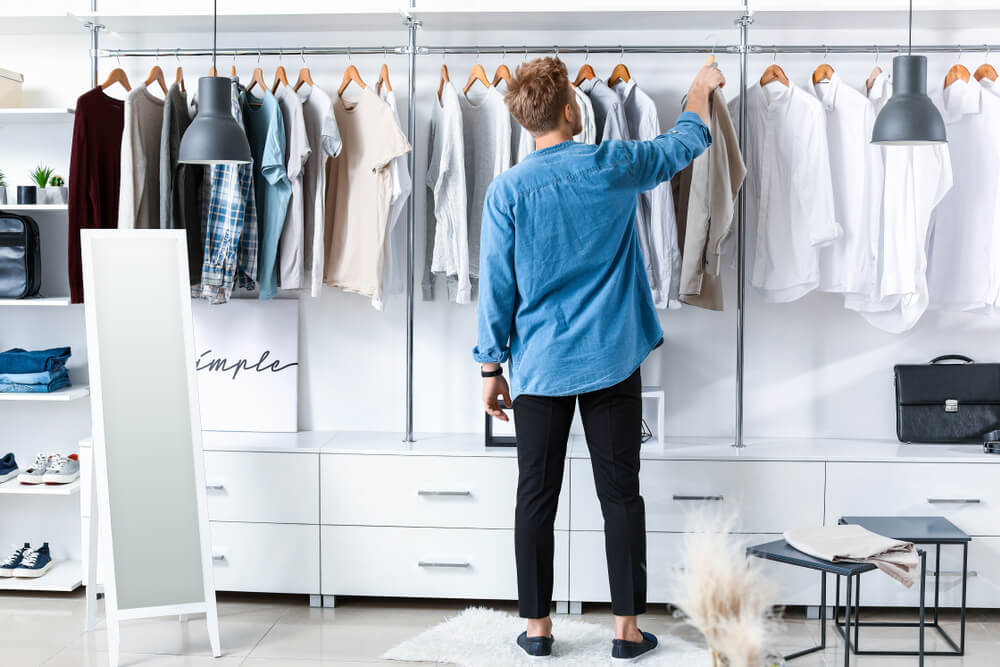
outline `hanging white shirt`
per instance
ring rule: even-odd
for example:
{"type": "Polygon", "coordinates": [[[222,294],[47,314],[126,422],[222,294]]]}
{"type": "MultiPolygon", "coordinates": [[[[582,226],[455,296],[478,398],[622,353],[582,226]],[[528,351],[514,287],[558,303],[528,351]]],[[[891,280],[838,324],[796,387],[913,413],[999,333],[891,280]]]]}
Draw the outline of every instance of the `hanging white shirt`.
{"type": "MultiPolygon", "coordinates": [[[[405,210],[405,204],[412,190],[412,181],[408,165],[408,154],[399,156],[393,160],[389,167],[392,180],[392,195],[389,218],[383,255],[383,290],[382,299],[373,299],[372,304],[377,310],[382,310],[384,297],[402,293],[405,288],[405,272],[407,228],[404,224],[400,224],[405,210]]],[[[399,125],[399,114],[395,94],[385,85],[381,85],[379,92],[379,97],[388,104],[399,125]]]]}
{"type": "MultiPolygon", "coordinates": [[[[640,242],[655,307],[660,308],[681,308],[679,293],[681,265],[681,255],[678,242],[676,217],[670,182],[663,182],[651,190],[640,193],[637,209],[637,220],[640,242]]],[[[619,81],[612,88],[621,101],[631,140],[648,141],[654,139],[661,134],[657,110],[654,101],[632,81],[619,81]]]]}
{"type": "Polygon", "coordinates": [[[820,250],[820,289],[829,292],[868,295],[875,286],[882,200],[883,165],[880,147],[870,142],[875,116],[874,107],[864,95],[844,84],[835,72],[831,78],[812,85],[811,90],[820,101],[826,114],[826,124],[836,219],[844,231],[840,237],[820,250]]]}
{"type": "MultiPolygon", "coordinates": [[[[882,147],[884,167],[884,189],[881,232],[879,236],[877,279],[874,289],[868,296],[848,295],[845,299],[845,307],[858,311],[872,325],[892,333],[900,333],[913,327],[927,309],[928,297],[926,248],[932,212],[952,186],[952,176],[948,145],[882,147]]],[[[884,73],[878,75],[868,95],[876,110],[880,110],[890,96],[890,77],[884,73]]]]}
{"type": "MultiPolygon", "coordinates": [[[[747,131],[744,157],[748,173],[744,186],[747,199],[746,231],[748,242],[748,270],[752,284],[760,290],[768,302],[789,302],[801,297],[819,286],[818,248],[836,240],[842,233],[836,218],[823,106],[816,98],[792,83],[787,87],[778,81],[763,87],[755,83],[746,90],[747,131]]],[[[730,115],[738,119],[739,97],[730,102],[730,115]]]]}
{"type": "Polygon", "coordinates": [[[986,91],[974,79],[968,82],[957,80],[946,88],[933,90],[930,96],[941,112],[946,125],[952,162],[954,185],[935,210],[932,218],[928,257],[928,278],[931,307],[980,312],[993,310],[999,286],[996,269],[1000,264],[996,244],[1000,231],[1000,174],[995,167],[1000,154],[1000,98],[986,91]]]}

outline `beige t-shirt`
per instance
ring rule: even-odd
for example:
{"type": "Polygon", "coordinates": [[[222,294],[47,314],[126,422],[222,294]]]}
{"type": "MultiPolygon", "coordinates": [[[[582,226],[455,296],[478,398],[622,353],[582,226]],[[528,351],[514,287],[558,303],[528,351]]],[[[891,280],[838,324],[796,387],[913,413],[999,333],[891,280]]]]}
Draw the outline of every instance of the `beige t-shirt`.
{"type": "Polygon", "coordinates": [[[327,249],[323,283],[372,298],[381,299],[382,256],[392,197],[392,176],[389,167],[393,159],[408,152],[410,146],[389,106],[367,87],[355,100],[336,96],[333,103],[334,113],[343,143],[340,155],[327,161],[326,220],[325,240],[327,249]]]}

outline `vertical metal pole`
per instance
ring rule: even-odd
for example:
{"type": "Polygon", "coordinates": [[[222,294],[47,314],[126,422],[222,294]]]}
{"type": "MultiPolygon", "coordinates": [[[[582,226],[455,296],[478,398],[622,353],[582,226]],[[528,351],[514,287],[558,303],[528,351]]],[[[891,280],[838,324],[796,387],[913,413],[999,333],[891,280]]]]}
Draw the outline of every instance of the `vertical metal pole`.
{"type": "MultiPolygon", "coordinates": [[[[91,32],[90,56],[91,60],[91,88],[98,86],[98,64],[99,58],[98,54],[99,46],[99,32],[105,26],[96,23],[96,17],[95,20],[84,24],[91,32]]],[[[92,13],[96,14],[98,0],[91,0],[91,9],[92,13]]]]}
{"type": "MultiPolygon", "coordinates": [[[[746,209],[745,181],[738,194],[737,211],[737,278],[736,385],[735,408],[735,438],[733,446],[739,448],[744,447],[744,360],[746,252],[745,225],[746,209]]],[[[740,68],[739,141],[741,152],[745,147],[746,119],[746,84],[748,68],[749,42],[748,33],[750,25],[753,21],[748,9],[748,0],[744,0],[744,15],[737,20],[740,30],[740,51],[741,55],[740,68]]]]}
{"type": "MultiPolygon", "coordinates": [[[[413,401],[414,397],[413,384],[414,314],[415,244],[415,186],[409,196],[407,203],[406,319],[406,405],[405,442],[413,442],[413,418],[414,412],[413,401]]],[[[415,164],[416,120],[415,79],[416,51],[416,33],[419,22],[407,16],[409,65],[408,72],[409,95],[408,100],[408,136],[411,147],[408,157],[408,168],[414,183],[416,183],[415,164]]],[[[410,8],[414,7],[415,0],[410,0],[410,8]]]]}

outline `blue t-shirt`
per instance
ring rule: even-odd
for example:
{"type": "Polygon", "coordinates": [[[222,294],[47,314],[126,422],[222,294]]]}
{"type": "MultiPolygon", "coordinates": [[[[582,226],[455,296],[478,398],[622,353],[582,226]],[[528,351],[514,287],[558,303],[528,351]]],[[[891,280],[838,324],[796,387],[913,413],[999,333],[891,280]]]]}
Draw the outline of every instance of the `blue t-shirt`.
{"type": "Polygon", "coordinates": [[[708,147],[712,137],[696,113],[684,112],[671,130],[650,141],[607,140],[596,146],[568,141],[534,152],[521,163],[497,177],[490,186],[484,206],[481,241],[478,316],[478,342],[472,354],[478,363],[510,361],[511,393],[551,396],[572,395],[612,386],[630,376],[652,350],[663,342],[663,334],[652,300],[635,226],[637,194],[671,178],[708,147]]]}
{"type": "Polygon", "coordinates": [[[259,232],[258,286],[260,299],[270,299],[277,295],[277,257],[278,245],[291,195],[291,184],[287,176],[285,161],[286,136],[282,115],[277,100],[268,89],[259,100],[246,93],[242,95],[243,115],[254,164],[254,184],[259,232]]]}

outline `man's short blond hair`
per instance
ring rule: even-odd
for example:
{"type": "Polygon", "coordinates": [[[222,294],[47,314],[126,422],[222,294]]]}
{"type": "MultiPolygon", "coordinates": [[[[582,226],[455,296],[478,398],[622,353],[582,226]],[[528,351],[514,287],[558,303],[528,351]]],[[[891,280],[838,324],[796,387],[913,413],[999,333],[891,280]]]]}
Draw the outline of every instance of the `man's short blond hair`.
{"type": "Polygon", "coordinates": [[[546,57],[532,60],[518,66],[515,77],[511,80],[505,101],[513,117],[534,136],[548,132],[558,127],[565,106],[571,102],[571,93],[566,65],[557,58],[546,57]]]}

